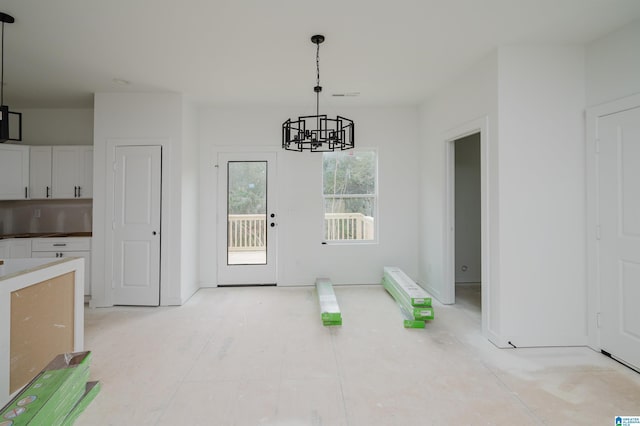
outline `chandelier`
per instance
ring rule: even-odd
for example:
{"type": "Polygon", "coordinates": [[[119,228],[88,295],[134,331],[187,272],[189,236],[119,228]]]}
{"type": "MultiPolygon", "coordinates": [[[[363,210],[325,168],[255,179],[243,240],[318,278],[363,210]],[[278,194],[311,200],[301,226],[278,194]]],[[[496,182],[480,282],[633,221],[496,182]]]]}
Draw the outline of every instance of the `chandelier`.
{"type": "Polygon", "coordinates": [[[308,116],[299,116],[297,120],[287,119],[282,126],[282,147],[287,150],[302,152],[306,150],[313,152],[329,152],[337,150],[344,150],[354,148],[354,122],[344,117],[328,118],[326,114],[319,114],[319,96],[322,90],[320,85],[319,52],[320,45],[326,38],[322,35],[313,35],[310,40],[317,46],[316,53],[317,80],[314,89],[316,96],[316,115],[308,116]]]}
{"type": "Polygon", "coordinates": [[[1,51],[0,62],[0,143],[3,143],[8,140],[13,141],[22,141],[22,114],[20,113],[10,111],[8,106],[4,104],[4,29],[5,23],[14,23],[15,19],[10,15],[0,12],[1,31],[0,42],[1,51]],[[14,124],[17,128],[17,131],[13,130],[14,124]],[[10,124],[12,124],[12,128],[10,132],[10,124]]]}

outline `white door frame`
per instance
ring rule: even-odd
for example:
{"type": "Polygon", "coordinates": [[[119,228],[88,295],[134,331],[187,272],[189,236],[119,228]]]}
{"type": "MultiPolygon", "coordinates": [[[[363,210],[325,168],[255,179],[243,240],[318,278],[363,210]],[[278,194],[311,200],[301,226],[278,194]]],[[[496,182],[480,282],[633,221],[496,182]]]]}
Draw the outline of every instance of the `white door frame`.
{"type": "Polygon", "coordinates": [[[454,128],[444,135],[445,149],[445,183],[446,187],[444,204],[445,208],[443,234],[443,277],[445,284],[445,290],[442,295],[442,302],[446,304],[455,304],[455,141],[473,134],[480,133],[481,213],[481,305],[482,335],[494,341],[495,335],[492,339],[488,329],[490,310],[490,301],[491,281],[490,270],[489,205],[488,201],[489,197],[488,136],[488,117],[483,117],[463,124],[454,128]]]}
{"type": "Polygon", "coordinates": [[[219,284],[221,275],[221,268],[227,266],[222,264],[227,255],[226,249],[221,248],[227,244],[216,244],[216,285],[226,285],[277,284],[278,278],[278,240],[277,235],[280,216],[278,209],[278,158],[277,151],[270,150],[243,148],[245,149],[220,150],[215,153],[217,174],[216,183],[216,233],[218,241],[226,241],[227,234],[221,230],[227,221],[226,215],[221,215],[221,206],[226,206],[227,188],[223,188],[223,183],[227,180],[221,178],[221,174],[227,172],[225,165],[219,162],[221,157],[228,156],[237,157],[239,161],[268,161],[268,195],[267,214],[276,213],[274,220],[267,216],[268,223],[275,223],[275,227],[267,227],[267,244],[267,265],[233,265],[234,268],[246,268],[247,273],[238,279],[226,279],[224,284],[219,284]],[[268,266],[268,278],[264,280],[260,270],[268,266]],[[247,271],[254,268],[256,271],[247,271]]]}
{"type": "MultiPolygon", "coordinates": [[[[106,142],[105,168],[106,172],[105,187],[105,207],[104,236],[105,240],[104,251],[105,260],[104,275],[104,288],[101,292],[104,296],[104,302],[99,306],[114,306],[114,295],[112,271],[113,259],[113,235],[111,231],[113,219],[114,191],[114,184],[115,174],[112,166],[115,161],[115,153],[116,147],[129,146],[152,146],[156,145],[162,147],[161,194],[161,229],[160,236],[161,240],[160,263],[160,305],[174,304],[169,296],[167,286],[163,286],[163,280],[170,275],[171,262],[170,261],[169,250],[163,249],[170,245],[170,233],[169,229],[170,215],[167,206],[171,205],[170,201],[171,197],[169,185],[164,183],[170,182],[170,168],[165,160],[170,157],[170,144],[168,139],[111,139],[106,142]]],[[[92,294],[97,291],[96,284],[92,283],[92,294]]]]}
{"type": "Polygon", "coordinates": [[[640,107],[640,93],[592,107],[587,109],[586,124],[586,176],[587,198],[587,317],[588,345],[596,350],[601,351],[601,337],[598,325],[598,318],[601,307],[600,291],[602,286],[598,278],[599,246],[597,236],[597,229],[599,225],[599,206],[598,183],[599,179],[598,168],[598,121],[602,117],[635,108],[640,107]]]}

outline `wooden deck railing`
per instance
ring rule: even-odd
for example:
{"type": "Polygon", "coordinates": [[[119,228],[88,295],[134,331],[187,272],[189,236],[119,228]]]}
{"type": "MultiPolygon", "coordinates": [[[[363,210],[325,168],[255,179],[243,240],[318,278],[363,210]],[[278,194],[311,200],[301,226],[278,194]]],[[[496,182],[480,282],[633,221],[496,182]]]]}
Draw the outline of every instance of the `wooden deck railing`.
{"type": "Polygon", "coordinates": [[[335,240],[370,240],[374,239],[374,217],[366,216],[360,213],[325,213],[325,236],[328,241],[335,240]]]}
{"type": "MultiPolygon", "coordinates": [[[[228,251],[256,251],[263,250],[266,245],[266,229],[267,223],[265,214],[248,214],[244,215],[228,215],[228,251]]],[[[374,240],[374,218],[360,213],[325,213],[325,236],[327,241],[338,240],[374,240]]]]}
{"type": "Polygon", "coordinates": [[[263,214],[247,214],[243,215],[228,215],[228,247],[229,251],[245,251],[264,250],[266,243],[266,216],[263,214]]]}

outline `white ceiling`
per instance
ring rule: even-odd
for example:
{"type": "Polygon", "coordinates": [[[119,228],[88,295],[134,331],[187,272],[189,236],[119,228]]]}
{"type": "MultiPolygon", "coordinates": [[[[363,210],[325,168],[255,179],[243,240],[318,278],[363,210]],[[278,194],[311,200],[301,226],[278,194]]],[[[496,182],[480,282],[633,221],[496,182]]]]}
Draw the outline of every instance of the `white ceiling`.
{"type": "Polygon", "coordinates": [[[326,40],[320,50],[321,83],[324,88],[323,101],[346,105],[412,105],[424,100],[433,90],[500,45],[519,43],[587,43],[640,17],[640,0],[327,0],[314,2],[301,0],[2,0],[0,11],[14,16],[17,22],[5,25],[5,103],[15,108],[63,108],[92,107],[93,92],[146,91],[172,91],[184,93],[198,102],[221,105],[238,104],[276,105],[309,103],[315,83],[315,46],[309,40],[314,33],[325,34],[326,40]],[[332,93],[361,92],[358,98],[331,98],[332,93]],[[119,77],[132,83],[124,87],[113,82],[119,77]]]}

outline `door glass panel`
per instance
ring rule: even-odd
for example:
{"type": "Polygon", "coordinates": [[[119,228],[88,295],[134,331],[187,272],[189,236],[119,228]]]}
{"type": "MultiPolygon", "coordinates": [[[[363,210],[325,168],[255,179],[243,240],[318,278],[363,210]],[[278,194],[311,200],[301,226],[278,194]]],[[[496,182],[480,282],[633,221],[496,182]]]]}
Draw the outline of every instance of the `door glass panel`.
{"type": "Polygon", "coordinates": [[[267,248],[266,239],[267,219],[266,215],[267,207],[267,161],[229,161],[228,165],[227,212],[227,265],[265,265],[267,257],[266,252],[267,248]]]}

